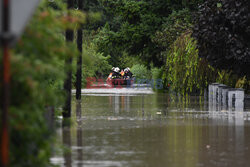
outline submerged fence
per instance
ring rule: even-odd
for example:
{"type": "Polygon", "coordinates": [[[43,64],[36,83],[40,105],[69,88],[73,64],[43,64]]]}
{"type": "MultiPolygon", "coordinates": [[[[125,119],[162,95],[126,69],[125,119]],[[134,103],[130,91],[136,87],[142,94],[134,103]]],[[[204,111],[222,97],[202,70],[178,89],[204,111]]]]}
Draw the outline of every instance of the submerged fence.
{"type": "Polygon", "coordinates": [[[238,88],[231,88],[223,84],[215,83],[209,85],[209,96],[208,94],[209,100],[209,110],[225,110],[229,109],[230,110],[232,109],[236,111],[243,111],[244,109],[244,102],[245,96],[244,89],[238,88]]]}

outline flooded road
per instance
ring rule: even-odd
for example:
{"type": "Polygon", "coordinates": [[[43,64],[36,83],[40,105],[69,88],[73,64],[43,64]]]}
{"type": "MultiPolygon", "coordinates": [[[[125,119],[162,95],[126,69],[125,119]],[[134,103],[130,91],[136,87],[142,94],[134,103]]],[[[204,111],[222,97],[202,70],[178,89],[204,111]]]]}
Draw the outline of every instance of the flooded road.
{"type": "MultiPolygon", "coordinates": [[[[209,107],[208,102],[201,97],[189,97],[185,99],[161,93],[155,94],[146,93],[130,94],[125,91],[113,94],[87,92],[79,102],[73,101],[72,112],[72,126],[57,129],[57,149],[51,159],[52,163],[63,167],[79,167],[83,166],[90,167],[177,167],[246,167],[250,166],[250,110],[247,106],[243,110],[231,108],[216,111],[219,107],[209,107]],[[69,149],[62,149],[59,145],[63,145],[69,149]]],[[[63,122],[59,120],[59,124],[63,122]]]]}

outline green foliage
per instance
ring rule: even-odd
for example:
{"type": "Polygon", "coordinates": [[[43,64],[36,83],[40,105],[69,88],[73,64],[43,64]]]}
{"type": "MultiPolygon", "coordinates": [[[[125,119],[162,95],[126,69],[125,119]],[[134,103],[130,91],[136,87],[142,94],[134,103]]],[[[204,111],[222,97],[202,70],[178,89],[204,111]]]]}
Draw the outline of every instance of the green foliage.
{"type": "MultiPolygon", "coordinates": [[[[117,1],[109,0],[100,0],[100,4],[103,6],[103,10],[106,15],[112,16],[110,20],[107,21],[105,26],[99,30],[99,32],[96,36],[97,51],[104,53],[104,56],[111,56],[110,63],[119,66],[119,58],[123,52],[127,52],[128,55],[140,57],[148,67],[153,62],[155,66],[160,66],[164,64],[164,58],[161,52],[166,50],[165,45],[158,45],[162,42],[157,40],[159,35],[163,35],[155,33],[165,28],[164,36],[169,31],[177,33],[181,33],[180,31],[189,27],[190,17],[189,9],[191,11],[195,10],[198,3],[203,0],[193,0],[188,2],[181,0],[174,1],[150,0],[143,0],[139,1],[135,0],[121,0],[117,1]],[[175,24],[175,19],[180,16],[179,21],[175,24]],[[174,13],[173,11],[178,11],[183,11],[174,13]]],[[[168,42],[174,39],[172,38],[168,38],[168,42]]],[[[164,37],[160,38],[164,42],[164,37]]],[[[171,34],[173,36],[177,35],[171,34]]]]}
{"type": "Polygon", "coordinates": [[[146,66],[139,64],[135,64],[131,69],[131,71],[134,75],[136,78],[137,79],[151,79],[151,75],[150,72],[146,67],[146,66]]]}
{"type": "MultiPolygon", "coordinates": [[[[108,57],[104,57],[103,54],[95,52],[95,47],[92,42],[85,41],[83,44],[83,65],[82,72],[83,70],[82,77],[82,82],[84,87],[86,84],[86,78],[91,77],[102,78],[106,78],[109,74],[112,67],[108,62],[109,58],[110,59],[109,55],[108,57]]],[[[76,79],[74,75],[73,82],[74,83],[76,79]]]]}
{"type": "Polygon", "coordinates": [[[159,85],[164,85],[165,81],[163,78],[164,72],[164,66],[160,67],[162,68],[152,67],[151,68],[151,74],[152,78],[151,83],[153,87],[153,88],[155,91],[159,91],[164,89],[165,88],[159,85]]]}
{"type": "Polygon", "coordinates": [[[159,68],[155,67],[151,69],[151,71],[152,79],[156,80],[157,79],[162,79],[164,68],[163,67],[159,68]]]}
{"type": "Polygon", "coordinates": [[[119,67],[122,68],[131,67],[136,64],[143,64],[143,61],[136,56],[129,56],[127,52],[123,52],[121,56],[119,58],[118,56],[119,67]]]}
{"type": "Polygon", "coordinates": [[[99,1],[101,0],[84,0],[83,3],[83,11],[87,12],[88,17],[87,20],[88,20],[86,24],[83,25],[83,29],[85,30],[87,34],[92,33],[90,32],[95,31],[100,27],[104,26],[107,21],[108,20],[112,19],[110,16],[105,13],[104,8],[99,1]]]}
{"type": "Polygon", "coordinates": [[[103,53],[103,55],[107,57],[107,56],[111,56],[113,58],[108,62],[114,66],[119,66],[119,56],[121,55],[122,51],[120,47],[116,46],[111,42],[109,41],[113,41],[117,46],[119,43],[121,47],[122,45],[122,43],[118,40],[116,40],[117,36],[117,34],[111,31],[110,32],[110,28],[109,24],[106,24],[96,37],[93,42],[95,43],[98,52],[103,53]]]}
{"type": "Polygon", "coordinates": [[[162,48],[166,50],[168,48],[172,45],[172,44],[182,33],[191,28],[191,12],[187,9],[182,9],[184,10],[174,11],[173,11],[165,21],[163,25],[162,26],[162,30],[156,32],[152,40],[153,40],[153,42],[157,44],[157,46],[162,48]]]}
{"type": "Polygon", "coordinates": [[[242,88],[246,90],[245,93],[249,93],[250,89],[250,81],[248,80],[247,80],[246,76],[243,77],[238,79],[238,80],[235,85],[236,88],[242,88]]]}
{"type": "MultiPolygon", "coordinates": [[[[207,61],[204,59],[199,58],[195,40],[191,36],[191,32],[187,31],[187,32],[183,34],[175,41],[171,47],[171,50],[167,52],[166,75],[163,74],[162,79],[167,82],[164,84],[170,84],[171,89],[179,93],[186,94],[194,93],[198,93],[202,94],[204,89],[207,88],[208,84],[215,82],[222,83],[232,87],[235,87],[238,77],[231,72],[223,70],[218,70],[209,65],[207,61]]],[[[246,85],[246,81],[244,81],[245,86],[246,85]]],[[[240,86],[240,79],[239,84],[240,86]]]]}
{"type": "Polygon", "coordinates": [[[242,77],[245,76],[250,78],[249,66],[250,68],[250,54],[249,50],[250,22],[249,23],[250,15],[250,0],[207,0],[199,7],[199,11],[196,15],[195,20],[195,25],[193,29],[193,36],[197,41],[197,46],[199,50],[199,56],[208,60],[211,65],[217,69],[231,71],[236,74],[242,77]]]}
{"type": "MultiPolygon", "coordinates": [[[[10,166],[17,167],[21,166],[30,167],[46,167],[50,166],[49,160],[51,149],[51,144],[53,144],[53,137],[52,132],[47,125],[44,115],[48,106],[58,106],[62,104],[64,100],[64,94],[62,91],[64,76],[64,59],[68,56],[73,56],[78,54],[76,47],[72,44],[66,45],[64,38],[64,32],[66,28],[73,28],[83,22],[84,14],[70,10],[70,16],[65,16],[66,6],[59,0],[51,2],[43,0],[41,4],[30,24],[28,26],[17,46],[12,52],[11,61],[12,67],[11,72],[12,76],[11,81],[10,127],[10,166]],[[53,9],[57,6],[57,10],[53,9]]],[[[2,90],[2,86],[0,82],[0,90],[2,90]]],[[[2,64],[2,58],[0,62],[2,64]]]]}
{"type": "Polygon", "coordinates": [[[222,83],[229,86],[234,87],[235,87],[235,84],[237,80],[237,76],[232,74],[232,71],[220,70],[222,71],[218,71],[218,77],[216,78],[216,82],[218,83],[222,83]]]}
{"type": "Polygon", "coordinates": [[[196,43],[190,36],[190,32],[186,32],[175,41],[167,55],[167,64],[166,62],[167,70],[167,80],[170,85],[172,89],[183,94],[197,92],[197,91],[201,93],[207,86],[210,81],[213,80],[215,72],[207,63],[207,62],[203,60],[198,57],[198,51],[196,48],[196,43]]]}

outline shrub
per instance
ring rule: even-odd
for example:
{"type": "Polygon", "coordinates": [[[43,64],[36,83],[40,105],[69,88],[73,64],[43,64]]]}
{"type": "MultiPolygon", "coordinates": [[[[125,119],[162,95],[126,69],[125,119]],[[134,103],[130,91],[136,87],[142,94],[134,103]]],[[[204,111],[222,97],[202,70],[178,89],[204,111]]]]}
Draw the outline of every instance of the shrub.
{"type": "Polygon", "coordinates": [[[149,71],[146,67],[146,66],[139,64],[135,64],[131,69],[131,71],[134,75],[136,78],[137,79],[151,79],[151,75],[149,71]]]}
{"type": "Polygon", "coordinates": [[[151,70],[152,79],[156,80],[157,79],[162,79],[163,71],[164,68],[163,67],[161,68],[153,67],[151,70]]]}
{"type": "MultiPolygon", "coordinates": [[[[53,144],[53,134],[47,125],[44,115],[48,106],[58,106],[62,104],[64,95],[62,91],[64,76],[64,61],[67,56],[72,56],[78,54],[76,47],[72,44],[66,45],[64,38],[65,27],[75,27],[77,22],[79,21],[73,22],[73,20],[80,20],[80,18],[73,16],[72,22],[67,21],[65,14],[66,7],[62,2],[58,1],[48,2],[50,1],[43,1],[31,22],[28,26],[17,46],[12,52],[11,62],[12,66],[11,71],[12,76],[11,81],[11,99],[9,119],[10,121],[10,166],[15,167],[23,166],[28,167],[47,167],[51,165],[49,161],[51,150],[51,144],[53,144]],[[50,7],[50,3],[56,4],[60,10],[55,10],[50,7]]],[[[0,90],[2,90],[2,86],[0,82],[0,90]]],[[[2,58],[0,64],[2,64],[2,58]]],[[[2,78],[2,72],[0,78],[2,78]]]]}
{"type": "Polygon", "coordinates": [[[218,69],[222,69],[231,71],[236,74],[242,76],[246,75],[249,79],[250,75],[249,71],[250,61],[250,47],[249,43],[250,29],[250,0],[206,0],[204,4],[200,6],[199,12],[196,16],[196,23],[194,27],[193,34],[198,43],[197,44],[199,51],[199,56],[208,60],[210,64],[214,67],[218,69]]]}
{"type": "Polygon", "coordinates": [[[154,89],[157,90],[162,90],[163,88],[164,82],[165,80],[163,78],[163,73],[164,67],[159,68],[155,67],[151,67],[152,82],[154,83],[151,83],[154,89]]]}
{"type": "MultiPolygon", "coordinates": [[[[109,74],[112,67],[108,62],[108,61],[110,58],[110,56],[106,57],[101,53],[96,52],[93,43],[85,41],[83,45],[83,59],[82,72],[83,70],[82,77],[82,83],[83,87],[86,86],[87,80],[86,82],[86,78],[91,77],[102,78],[106,78],[109,74]]],[[[77,76],[73,75],[73,86],[75,86],[76,82],[76,77],[77,76]]],[[[74,63],[75,65],[77,64],[75,63],[74,63]]],[[[76,67],[73,68],[76,69],[76,67]]]]}
{"type": "Polygon", "coordinates": [[[191,32],[186,32],[179,37],[174,43],[171,47],[171,50],[167,53],[166,70],[166,77],[167,83],[165,84],[170,84],[172,89],[173,89],[177,92],[180,92],[184,94],[198,92],[202,93],[204,88],[206,88],[209,82],[212,82],[216,77],[216,73],[214,69],[210,67],[206,61],[198,57],[198,51],[196,48],[196,41],[191,38],[191,32]]]}

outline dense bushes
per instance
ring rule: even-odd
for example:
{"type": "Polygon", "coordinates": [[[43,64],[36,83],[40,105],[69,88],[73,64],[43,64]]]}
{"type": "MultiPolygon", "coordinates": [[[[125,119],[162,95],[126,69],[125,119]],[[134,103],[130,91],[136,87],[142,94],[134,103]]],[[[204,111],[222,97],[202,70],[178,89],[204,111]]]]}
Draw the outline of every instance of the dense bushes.
{"type": "MultiPolygon", "coordinates": [[[[108,61],[110,58],[110,56],[106,57],[103,56],[103,54],[96,52],[93,44],[89,42],[85,41],[83,45],[83,60],[82,71],[83,69],[82,78],[82,84],[84,88],[86,85],[86,80],[88,77],[105,78],[108,76],[112,67],[108,62],[108,61]]],[[[76,80],[75,76],[73,76],[73,80],[74,86],[76,80]]],[[[76,69],[76,68],[77,67],[73,68],[76,69]]]]}
{"type": "MultiPolygon", "coordinates": [[[[64,38],[64,32],[66,27],[76,27],[76,25],[84,16],[80,13],[72,12],[71,18],[65,16],[66,7],[62,2],[58,1],[48,2],[50,1],[43,1],[30,24],[28,26],[17,47],[12,51],[11,90],[10,119],[10,166],[15,167],[19,167],[23,166],[28,167],[45,167],[50,166],[49,159],[50,158],[51,146],[53,139],[53,135],[46,122],[44,115],[48,106],[58,106],[63,104],[64,93],[62,91],[64,75],[64,59],[68,56],[73,56],[78,54],[76,47],[72,44],[66,45],[64,38]],[[49,6],[53,2],[58,8],[55,10],[49,6]]],[[[2,89],[1,82],[0,84],[0,90],[2,89]]],[[[0,62],[2,64],[2,58],[0,62]]]]}
{"type": "Polygon", "coordinates": [[[131,71],[134,75],[136,78],[137,79],[151,79],[151,75],[150,72],[146,67],[146,66],[139,64],[135,64],[131,69],[131,71]]]}
{"type": "Polygon", "coordinates": [[[250,35],[250,0],[208,0],[202,5],[201,5],[198,13],[196,16],[196,23],[194,29],[193,35],[197,40],[197,44],[199,51],[199,55],[204,58],[208,60],[210,64],[219,69],[231,70],[235,73],[241,76],[246,75],[249,79],[250,75],[250,45],[249,41],[250,35]]]}
{"type": "Polygon", "coordinates": [[[198,51],[196,48],[196,41],[191,38],[191,34],[192,33],[188,32],[181,35],[174,43],[171,47],[171,50],[167,53],[166,72],[166,79],[168,84],[170,84],[171,88],[177,92],[180,92],[184,94],[187,93],[199,92],[203,92],[203,89],[207,87],[208,83],[214,78],[214,73],[212,68],[208,65],[206,61],[199,58],[198,55],[198,51]]]}
{"type": "MultiPolygon", "coordinates": [[[[111,1],[113,0],[101,0],[99,4],[102,8],[103,14],[109,17],[105,25],[97,31],[94,37],[94,41],[97,47],[96,51],[102,53],[105,57],[110,56],[109,62],[114,66],[128,66],[135,65],[133,69],[139,78],[161,78],[166,89],[170,84],[175,91],[185,93],[197,92],[202,93],[209,83],[218,81],[234,87],[239,77],[233,74],[240,74],[239,76],[249,75],[248,68],[249,64],[248,45],[248,18],[249,2],[237,0],[235,1],[209,0],[205,1],[201,0],[181,1],[165,1],[157,0],[153,1],[143,0],[139,1],[131,0],[111,1]],[[195,40],[190,37],[190,33],[182,35],[185,32],[193,28],[194,21],[192,18],[197,15],[193,33],[195,40]],[[151,74],[146,74],[139,64],[146,65],[145,69],[151,70],[151,74]],[[199,12],[195,13],[198,8],[198,4],[205,2],[201,7],[199,12]],[[198,52],[201,59],[198,57],[198,52]]],[[[246,86],[248,77],[242,80],[246,86]]]]}
{"type": "Polygon", "coordinates": [[[191,13],[188,9],[184,9],[177,11],[173,11],[168,17],[162,25],[162,29],[157,31],[153,37],[152,39],[155,44],[164,51],[169,48],[172,44],[182,33],[191,28],[192,24],[191,13]]]}
{"type": "Polygon", "coordinates": [[[153,0],[121,0],[117,1],[111,0],[100,0],[99,2],[105,16],[109,16],[110,19],[106,22],[105,26],[101,27],[96,36],[96,43],[98,48],[98,52],[102,52],[106,56],[110,55],[111,57],[109,62],[115,66],[119,66],[119,58],[124,51],[129,55],[139,57],[148,68],[152,62],[156,66],[161,67],[165,62],[161,52],[166,50],[166,48],[162,46],[161,41],[157,41],[158,37],[168,37],[167,41],[162,38],[163,42],[167,43],[175,40],[177,33],[181,34],[180,31],[186,28],[189,24],[191,13],[196,10],[198,4],[204,0],[193,0],[189,1],[177,0],[173,1],[153,0]],[[174,22],[177,17],[178,23],[174,22]],[[163,29],[165,34],[160,33],[163,29]],[[171,34],[167,33],[171,31],[171,34]]]}
{"type": "Polygon", "coordinates": [[[210,83],[215,82],[222,83],[232,87],[240,87],[248,89],[248,82],[245,77],[241,78],[230,71],[226,70],[220,70],[213,67],[203,58],[199,58],[198,51],[196,44],[198,43],[191,37],[191,33],[192,32],[188,31],[182,34],[173,44],[170,48],[171,48],[167,53],[166,69],[162,76],[165,86],[165,87],[169,87],[176,92],[184,94],[202,94],[204,90],[210,83]]]}

